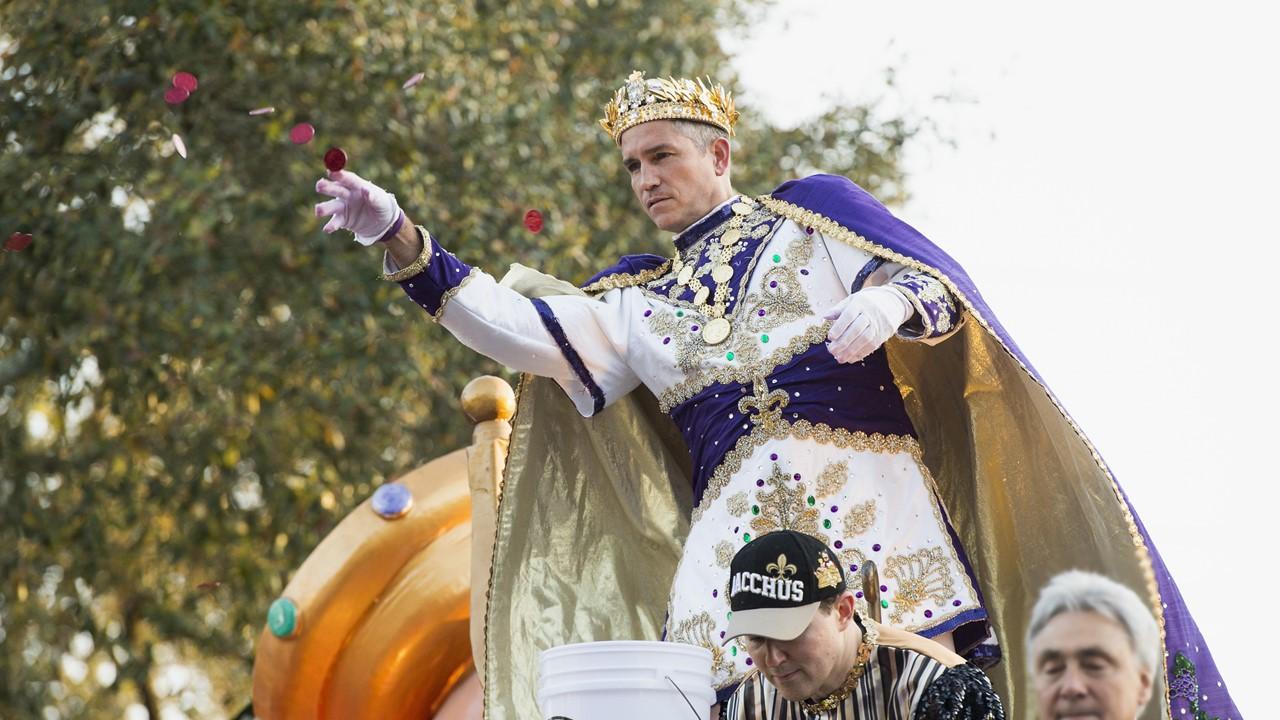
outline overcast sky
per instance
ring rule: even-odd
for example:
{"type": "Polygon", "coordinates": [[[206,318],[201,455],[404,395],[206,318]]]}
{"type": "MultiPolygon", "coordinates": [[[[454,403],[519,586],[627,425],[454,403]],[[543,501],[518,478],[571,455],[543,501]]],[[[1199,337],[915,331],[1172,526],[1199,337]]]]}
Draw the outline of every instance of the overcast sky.
{"type": "Polygon", "coordinates": [[[1262,641],[1273,635],[1277,553],[1269,541],[1278,473],[1274,453],[1280,397],[1273,346],[1278,228],[1274,215],[1280,183],[1280,47],[1276,12],[1269,3],[1095,2],[832,2],[780,0],[745,37],[726,38],[740,74],[737,101],[761,108],[778,123],[795,124],[841,99],[857,102],[884,97],[889,109],[930,118],[957,148],[930,137],[918,141],[908,160],[910,202],[896,212],[964,263],[1012,335],[1107,459],[1131,498],[1178,582],[1245,718],[1269,715],[1262,696],[1270,681],[1262,641]],[[887,67],[896,68],[896,90],[885,90],[883,79],[887,67]]]}

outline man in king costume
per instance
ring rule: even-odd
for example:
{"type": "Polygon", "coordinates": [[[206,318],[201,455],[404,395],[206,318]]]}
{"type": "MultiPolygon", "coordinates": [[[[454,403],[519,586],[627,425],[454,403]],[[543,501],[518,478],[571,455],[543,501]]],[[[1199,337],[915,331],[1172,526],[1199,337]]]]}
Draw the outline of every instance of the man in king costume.
{"type": "MultiPolygon", "coordinates": [[[[851,181],[826,174],[790,181],[758,198],[736,193],[730,183],[731,137],[738,114],[722,86],[684,79],[647,79],[636,71],[608,103],[601,125],[619,148],[637,200],[659,229],[674,233],[671,256],[630,255],[578,288],[516,265],[501,283],[449,253],[436,236],[409,221],[392,194],[345,170],[317,182],[317,191],[333,198],[315,207],[330,232],[345,227],[364,245],[384,244],[384,275],[468,347],[524,373],[502,493],[485,622],[483,665],[487,718],[536,717],[537,652],[556,645],[590,640],[666,638],[711,649],[716,686],[724,699],[751,668],[746,654],[721,647],[729,616],[726,570],[734,554],[754,536],[783,528],[812,534],[835,548],[848,572],[873,559],[882,573],[885,622],[934,639],[977,661],[992,664],[1002,649],[1019,656],[1033,591],[1062,569],[1087,566],[1144,591],[1162,625],[1172,673],[1174,652],[1191,666],[1198,706],[1210,716],[1238,717],[1202,639],[1158,554],[1102,460],[1014,344],[958,264],[851,181]]],[[[997,664],[992,676],[1014,718],[1027,685],[1022,661],[997,664]]],[[[1185,682],[1171,674],[1157,717],[1169,715],[1185,682]]]]}

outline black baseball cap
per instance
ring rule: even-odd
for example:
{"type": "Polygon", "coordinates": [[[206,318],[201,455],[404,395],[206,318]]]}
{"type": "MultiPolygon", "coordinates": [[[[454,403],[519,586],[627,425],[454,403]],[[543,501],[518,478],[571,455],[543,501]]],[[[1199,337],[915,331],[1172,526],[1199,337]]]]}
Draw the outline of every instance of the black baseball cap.
{"type": "Polygon", "coordinates": [[[799,532],[784,530],[765,534],[746,544],[731,560],[729,601],[731,612],[725,642],[742,635],[752,635],[786,641],[799,636],[809,625],[823,600],[840,596],[847,586],[837,555],[818,538],[799,532]]]}

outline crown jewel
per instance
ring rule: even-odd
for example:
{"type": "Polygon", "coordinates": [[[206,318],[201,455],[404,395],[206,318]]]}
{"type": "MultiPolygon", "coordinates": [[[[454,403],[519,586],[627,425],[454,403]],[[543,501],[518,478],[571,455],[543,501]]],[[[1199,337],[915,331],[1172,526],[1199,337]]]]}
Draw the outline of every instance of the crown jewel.
{"type": "Polygon", "coordinates": [[[602,127],[618,145],[623,131],[642,123],[661,119],[684,120],[707,123],[723,130],[731,136],[739,114],[734,108],[732,96],[722,85],[711,83],[710,78],[693,80],[675,77],[646,79],[642,71],[635,70],[604,108],[605,116],[598,121],[602,127]]]}

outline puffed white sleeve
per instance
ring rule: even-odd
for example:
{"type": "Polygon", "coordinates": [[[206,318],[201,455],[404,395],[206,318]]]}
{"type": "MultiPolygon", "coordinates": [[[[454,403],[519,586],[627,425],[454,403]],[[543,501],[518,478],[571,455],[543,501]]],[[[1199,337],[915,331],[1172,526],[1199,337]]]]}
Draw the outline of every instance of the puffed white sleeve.
{"type": "MultiPolygon", "coordinates": [[[[611,291],[598,299],[573,295],[528,298],[496,282],[490,275],[459,260],[427,233],[424,242],[429,248],[431,258],[419,273],[397,280],[409,297],[467,347],[518,371],[552,378],[563,388],[583,416],[594,415],[641,383],[626,361],[632,329],[624,306],[628,300],[620,289],[611,291]]],[[[395,271],[391,258],[384,259],[384,270],[395,271]]]]}

